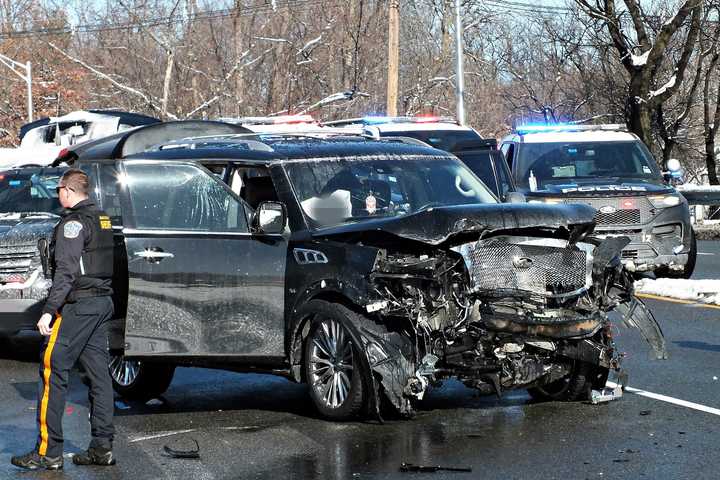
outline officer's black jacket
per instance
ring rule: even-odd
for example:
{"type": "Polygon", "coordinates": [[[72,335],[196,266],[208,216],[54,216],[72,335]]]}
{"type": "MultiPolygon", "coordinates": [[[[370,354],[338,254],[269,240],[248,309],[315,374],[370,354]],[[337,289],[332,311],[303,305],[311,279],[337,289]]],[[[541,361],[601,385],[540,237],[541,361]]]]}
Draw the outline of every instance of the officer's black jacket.
{"type": "Polygon", "coordinates": [[[113,273],[113,235],[109,217],[96,208],[91,199],[85,199],[69,209],[55,229],[51,246],[51,262],[53,274],[53,284],[42,312],[53,314],[58,311],[66,301],[75,301],[80,298],[112,294],[111,282],[113,273]]]}

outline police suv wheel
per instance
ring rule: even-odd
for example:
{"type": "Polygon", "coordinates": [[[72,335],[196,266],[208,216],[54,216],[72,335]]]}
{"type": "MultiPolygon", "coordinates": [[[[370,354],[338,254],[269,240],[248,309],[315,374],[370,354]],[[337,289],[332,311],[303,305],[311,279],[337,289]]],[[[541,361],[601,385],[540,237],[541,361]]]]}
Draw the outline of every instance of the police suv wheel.
{"type": "Polygon", "coordinates": [[[170,384],[174,375],[175,366],[171,365],[144,362],[135,360],[127,360],[122,356],[116,355],[110,357],[109,370],[114,390],[122,397],[133,400],[146,400],[157,397],[166,391],[170,384]]]}

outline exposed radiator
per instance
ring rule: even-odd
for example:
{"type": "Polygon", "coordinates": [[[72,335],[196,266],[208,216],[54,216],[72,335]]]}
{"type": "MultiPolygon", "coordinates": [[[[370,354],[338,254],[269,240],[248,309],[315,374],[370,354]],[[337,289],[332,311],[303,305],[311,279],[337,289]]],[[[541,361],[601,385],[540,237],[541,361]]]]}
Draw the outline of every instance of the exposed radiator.
{"type": "Polygon", "coordinates": [[[516,244],[496,239],[491,239],[463,245],[460,250],[468,266],[473,285],[476,290],[492,292],[506,290],[531,292],[540,295],[569,293],[588,286],[590,276],[587,252],[574,247],[568,248],[516,244]]]}

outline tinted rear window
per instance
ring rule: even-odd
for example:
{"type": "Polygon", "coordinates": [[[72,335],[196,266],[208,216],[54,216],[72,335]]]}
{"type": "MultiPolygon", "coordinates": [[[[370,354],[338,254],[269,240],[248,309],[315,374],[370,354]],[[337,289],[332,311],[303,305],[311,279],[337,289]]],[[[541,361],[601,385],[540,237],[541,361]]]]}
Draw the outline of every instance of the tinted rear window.
{"type": "Polygon", "coordinates": [[[381,137],[411,137],[422,141],[435,148],[447,151],[451,151],[455,149],[458,144],[481,139],[481,138],[474,130],[427,130],[423,131],[413,131],[391,132],[385,132],[381,133],[381,137]]]}

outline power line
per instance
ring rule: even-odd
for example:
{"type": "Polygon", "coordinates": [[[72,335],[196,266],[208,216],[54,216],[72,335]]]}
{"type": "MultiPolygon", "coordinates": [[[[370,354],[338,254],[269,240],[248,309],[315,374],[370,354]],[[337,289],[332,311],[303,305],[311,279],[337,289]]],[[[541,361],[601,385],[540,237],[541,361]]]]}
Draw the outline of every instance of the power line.
{"type": "Polygon", "coordinates": [[[492,3],[510,7],[514,8],[518,8],[530,9],[534,11],[543,10],[547,11],[568,12],[573,12],[574,10],[569,7],[546,5],[541,5],[522,2],[507,0],[486,0],[485,3],[492,3]]]}
{"type": "Polygon", "coordinates": [[[516,2],[508,2],[500,0],[485,0],[485,6],[488,12],[506,14],[516,14],[520,16],[529,16],[526,14],[559,15],[567,15],[573,13],[572,9],[565,7],[539,6],[516,2]]]}
{"type": "MultiPolygon", "coordinates": [[[[185,22],[209,20],[232,17],[238,15],[236,8],[228,9],[209,10],[182,17],[177,16],[155,17],[139,22],[127,22],[114,24],[102,23],[91,23],[53,28],[43,28],[0,32],[0,39],[34,36],[46,36],[81,33],[94,33],[107,31],[130,30],[142,27],[151,27],[176,24],[185,22]]],[[[302,6],[306,8],[327,2],[324,0],[286,0],[285,2],[277,1],[275,7],[271,4],[264,4],[241,8],[239,16],[248,16],[260,13],[271,13],[277,10],[291,8],[295,6],[302,6]]]]}

